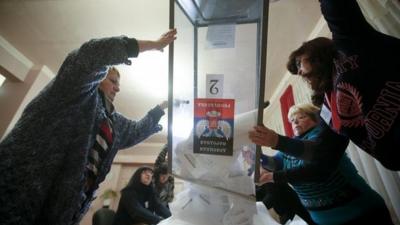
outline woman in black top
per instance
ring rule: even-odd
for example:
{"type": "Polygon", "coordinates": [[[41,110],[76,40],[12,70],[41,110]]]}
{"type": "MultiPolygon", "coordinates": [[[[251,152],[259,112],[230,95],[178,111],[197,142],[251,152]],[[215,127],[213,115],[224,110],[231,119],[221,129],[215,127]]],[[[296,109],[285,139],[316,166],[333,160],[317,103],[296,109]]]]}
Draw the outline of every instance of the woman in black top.
{"type": "Polygon", "coordinates": [[[156,197],[154,190],[151,184],[153,174],[153,170],[148,167],[139,167],[133,175],[128,184],[121,192],[121,197],[114,221],[113,225],[122,225],[147,224],[156,224],[171,215],[170,211],[163,205],[160,202],[156,197]]]}

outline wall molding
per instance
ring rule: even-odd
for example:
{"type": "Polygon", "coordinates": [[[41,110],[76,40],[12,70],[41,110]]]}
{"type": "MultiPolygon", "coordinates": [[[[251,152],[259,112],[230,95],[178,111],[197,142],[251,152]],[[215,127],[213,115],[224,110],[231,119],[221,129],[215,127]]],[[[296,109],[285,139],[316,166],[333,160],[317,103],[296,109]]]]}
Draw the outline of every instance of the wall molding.
{"type": "Polygon", "coordinates": [[[26,57],[15,48],[4,38],[0,35],[0,57],[1,67],[6,71],[3,75],[8,79],[12,81],[24,81],[28,73],[34,64],[26,57]]]}

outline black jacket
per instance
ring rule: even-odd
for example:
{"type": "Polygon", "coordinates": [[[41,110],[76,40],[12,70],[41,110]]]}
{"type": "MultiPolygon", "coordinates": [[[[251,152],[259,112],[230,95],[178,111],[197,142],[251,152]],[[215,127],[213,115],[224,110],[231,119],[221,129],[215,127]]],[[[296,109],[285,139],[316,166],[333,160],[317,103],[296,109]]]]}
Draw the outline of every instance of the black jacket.
{"type": "Polygon", "coordinates": [[[151,185],[146,186],[140,182],[140,175],[144,168],[139,168],[135,173],[132,178],[127,187],[124,188],[121,192],[121,197],[114,221],[113,225],[131,225],[136,223],[140,223],[157,224],[163,219],[171,216],[169,209],[163,205],[161,203],[156,197],[155,191],[151,185]]]}

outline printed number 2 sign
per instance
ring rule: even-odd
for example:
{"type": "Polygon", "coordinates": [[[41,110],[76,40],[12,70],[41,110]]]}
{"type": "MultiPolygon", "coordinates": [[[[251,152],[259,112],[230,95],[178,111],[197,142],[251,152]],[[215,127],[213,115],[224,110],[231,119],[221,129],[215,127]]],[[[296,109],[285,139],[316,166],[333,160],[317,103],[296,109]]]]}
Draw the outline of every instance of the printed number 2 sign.
{"type": "Polygon", "coordinates": [[[223,74],[207,74],[206,79],[206,98],[222,98],[223,96],[223,86],[224,78],[223,74]]]}

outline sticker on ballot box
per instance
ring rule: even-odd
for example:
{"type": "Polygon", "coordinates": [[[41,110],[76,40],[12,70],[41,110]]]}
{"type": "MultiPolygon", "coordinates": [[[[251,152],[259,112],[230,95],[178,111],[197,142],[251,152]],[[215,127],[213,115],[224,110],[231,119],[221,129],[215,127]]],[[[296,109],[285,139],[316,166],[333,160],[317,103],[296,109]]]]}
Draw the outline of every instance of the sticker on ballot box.
{"type": "Polygon", "coordinates": [[[194,139],[194,153],[224,155],[233,155],[233,142],[234,120],[234,99],[216,99],[200,98],[194,100],[194,128],[195,132],[194,139]]]}

